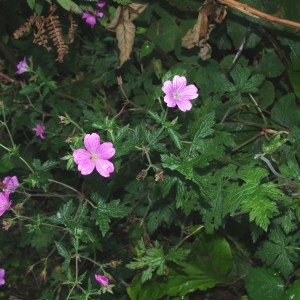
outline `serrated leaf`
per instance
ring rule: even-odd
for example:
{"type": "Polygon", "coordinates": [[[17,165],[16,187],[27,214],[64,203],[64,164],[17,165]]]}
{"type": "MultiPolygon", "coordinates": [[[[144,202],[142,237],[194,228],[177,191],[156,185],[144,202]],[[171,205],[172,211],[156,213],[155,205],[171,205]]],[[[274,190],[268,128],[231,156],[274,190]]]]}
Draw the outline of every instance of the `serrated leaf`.
{"type": "Polygon", "coordinates": [[[70,252],[59,242],[55,241],[55,244],[58,252],[62,257],[66,258],[70,258],[70,252]]]}
{"type": "Polygon", "coordinates": [[[281,272],[286,278],[293,272],[294,268],[294,263],[298,261],[299,255],[294,247],[289,246],[290,241],[290,237],[286,236],[282,230],[276,228],[271,230],[268,236],[268,240],[264,241],[259,249],[256,254],[267,266],[270,266],[281,272]]]}
{"type": "Polygon", "coordinates": [[[237,64],[234,68],[230,74],[233,79],[235,88],[237,92],[242,93],[257,92],[258,88],[262,84],[264,80],[264,76],[260,74],[255,74],[253,75],[249,67],[245,67],[240,65],[241,64],[237,64]]]}
{"type": "Polygon", "coordinates": [[[94,215],[97,225],[99,225],[100,231],[101,231],[103,236],[107,233],[109,229],[109,225],[112,218],[121,218],[128,215],[130,213],[131,209],[120,204],[120,200],[114,200],[107,203],[102,199],[100,197],[98,200],[97,196],[93,196],[97,198],[97,208],[96,215],[94,215]]]}

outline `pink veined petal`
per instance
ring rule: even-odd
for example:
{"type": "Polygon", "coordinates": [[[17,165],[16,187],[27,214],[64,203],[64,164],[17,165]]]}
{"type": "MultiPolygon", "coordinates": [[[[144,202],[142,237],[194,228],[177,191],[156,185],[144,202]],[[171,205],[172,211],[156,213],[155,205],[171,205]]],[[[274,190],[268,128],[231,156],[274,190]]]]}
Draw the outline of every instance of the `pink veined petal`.
{"type": "Polygon", "coordinates": [[[93,172],[94,168],[95,168],[95,164],[91,159],[90,154],[87,150],[83,149],[78,149],[73,152],[74,163],[78,164],[78,169],[81,173],[83,175],[88,175],[93,172]]]}
{"type": "Polygon", "coordinates": [[[166,105],[169,107],[174,107],[176,106],[176,102],[172,95],[167,94],[164,98],[164,102],[168,104],[166,105]]]}
{"type": "Polygon", "coordinates": [[[172,94],[173,92],[174,91],[172,82],[169,80],[167,81],[165,81],[163,85],[162,89],[165,94],[172,94]]]}
{"type": "Polygon", "coordinates": [[[190,110],[192,107],[192,105],[190,101],[186,100],[182,101],[177,101],[177,105],[180,110],[184,112],[190,110]]]}
{"type": "Polygon", "coordinates": [[[3,182],[7,187],[6,189],[12,192],[16,190],[15,189],[19,186],[19,183],[17,177],[15,176],[9,177],[11,176],[8,176],[4,178],[3,182]]]}
{"type": "Polygon", "coordinates": [[[195,99],[199,96],[198,94],[198,90],[196,86],[194,85],[189,85],[187,86],[186,86],[184,90],[180,93],[181,98],[184,99],[188,100],[195,99]]]}
{"type": "Polygon", "coordinates": [[[183,76],[175,75],[173,79],[173,89],[179,92],[179,93],[186,87],[187,81],[185,77],[183,76]]]}
{"type": "Polygon", "coordinates": [[[87,134],[84,139],[84,144],[87,150],[91,153],[98,153],[100,144],[100,136],[98,134],[94,133],[90,134],[87,134]]]}
{"type": "Polygon", "coordinates": [[[108,285],[108,278],[106,276],[100,275],[95,274],[95,277],[96,281],[97,281],[102,285],[105,287],[109,286],[108,285]]]}
{"type": "Polygon", "coordinates": [[[110,175],[114,170],[114,165],[110,161],[101,159],[98,159],[96,162],[96,169],[101,176],[105,177],[109,177],[110,175]]]}
{"type": "Polygon", "coordinates": [[[73,153],[73,157],[76,164],[78,164],[87,163],[85,162],[91,160],[90,156],[92,155],[86,150],[82,148],[79,149],[75,150],[73,153]]]}
{"type": "Polygon", "coordinates": [[[106,159],[106,160],[111,158],[115,153],[116,151],[114,147],[113,149],[113,144],[109,142],[104,142],[106,143],[102,143],[98,149],[99,152],[98,153],[101,159],[106,159]]]}
{"type": "Polygon", "coordinates": [[[88,175],[92,173],[95,167],[95,163],[90,160],[82,164],[78,164],[78,171],[80,171],[82,175],[88,175]]]}
{"type": "Polygon", "coordinates": [[[8,196],[4,195],[6,194],[1,193],[0,196],[0,216],[4,214],[10,207],[12,202],[10,200],[9,202],[8,196]]]}

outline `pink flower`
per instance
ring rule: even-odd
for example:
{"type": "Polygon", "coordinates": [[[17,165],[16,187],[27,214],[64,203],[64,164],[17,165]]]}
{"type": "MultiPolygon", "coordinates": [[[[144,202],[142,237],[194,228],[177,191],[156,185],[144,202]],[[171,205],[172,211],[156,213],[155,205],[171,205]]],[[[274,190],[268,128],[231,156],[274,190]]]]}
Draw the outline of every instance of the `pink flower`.
{"type": "Polygon", "coordinates": [[[102,13],[102,9],[106,4],[106,2],[102,1],[99,2],[95,4],[98,8],[94,13],[90,12],[84,12],[82,16],[83,19],[85,19],[86,23],[90,25],[93,28],[96,23],[96,17],[102,18],[104,15],[103,11],[102,13]]]}
{"type": "Polygon", "coordinates": [[[19,184],[18,180],[16,176],[11,177],[9,176],[8,176],[4,178],[3,182],[5,185],[6,186],[4,190],[8,190],[10,192],[14,192],[15,190],[19,185],[19,184]]]}
{"type": "Polygon", "coordinates": [[[198,98],[198,90],[196,86],[192,84],[187,85],[186,77],[177,75],[175,75],[172,81],[169,80],[164,82],[162,89],[165,94],[164,98],[164,102],[166,102],[168,107],[174,107],[177,105],[180,110],[184,112],[190,110],[192,107],[191,100],[198,98]]]}
{"type": "Polygon", "coordinates": [[[19,62],[17,66],[17,69],[16,74],[21,74],[29,70],[29,69],[25,56],[24,59],[19,62]]]}
{"type": "Polygon", "coordinates": [[[10,207],[12,202],[9,199],[9,193],[10,195],[9,191],[6,190],[1,193],[0,194],[0,216],[2,216],[10,207]]]}
{"type": "Polygon", "coordinates": [[[96,6],[97,6],[101,9],[102,8],[106,5],[106,2],[105,1],[101,1],[97,3],[96,6]]]}
{"type": "Polygon", "coordinates": [[[42,139],[44,139],[45,138],[43,134],[44,134],[45,128],[46,127],[42,124],[37,124],[35,128],[32,128],[33,131],[35,131],[37,136],[38,136],[42,139]]]}
{"type": "Polygon", "coordinates": [[[5,284],[5,278],[4,280],[5,274],[5,270],[1,268],[0,271],[0,286],[5,284]]]}
{"type": "Polygon", "coordinates": [[[113,143],[107,142],[100,144],[100,136],[95,133],[87,134],[84,139],[84,145],[86,149],[81,148],[74,151],[73,156],[75,163],[78,164],[78,169],[82,175],[87,175],[93,172],[95,167],[99,174],[104,177],[109,177],[114,170],[114,165],[108,160],[115,154],[115,150],[113,147],[113,143]]]}
{"type": "Polygon", "coordinates": [[[84,12],[82,16],[83,19],[85,19],[86,23],[90,25],[91,27],[95,27],[94,26],[96,23],[96,15],[92,13],[88,12],[84,12]]]}
{"type": "Polygon", "coordinates": [[[97,282],[98,281],[103,287],[107,287],[108,285],[108,279],[107,277],[103,275],[99,275],[95,274],[95,278],[97,282]]]}

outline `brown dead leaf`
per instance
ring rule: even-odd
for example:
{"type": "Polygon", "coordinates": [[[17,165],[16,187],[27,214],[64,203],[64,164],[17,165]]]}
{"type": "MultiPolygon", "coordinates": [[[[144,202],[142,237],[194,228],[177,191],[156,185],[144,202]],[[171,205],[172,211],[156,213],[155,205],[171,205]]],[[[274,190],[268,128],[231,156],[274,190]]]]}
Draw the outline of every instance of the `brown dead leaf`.
{"type": "Polygon", "coordinates": [[[129,17],[129,13],[128,9],[124,11],[123,16],[124,17],[123,22],[119,24],[116,28],[116,37],[118,41],[118,47],[120,51],[120,66],[122,66],[124,62],[128,60],[132,51],[135,35],[135,25],[130,21],[129,17]]]}
{"type": "Polygon", "coordinates": [[[216,27],[216,23],[218,24],[222,22],[226,15],[226,7],[218,3],[213,0],[206,0],[200,9],[196,23],[192,28],[188,30],[186,34],[182,39],[182,46],[186,48],[190,49],[196,46],[200,48],[199,56],[204,60],[210,58],[210,51],[211,47],[207,42],[209,38],[211,31],[216,27]]]}
{"type": "Polygon", "coordinates": [[[130,10],[129,18],[132,22],[135,19],[146,9],[147,5],[148,4],[132,3],[127,6],[131,9],[130,10]]]}
{"type": "Polygon", "coordinates": [[[147,6],[147,5],[136,3],[132,3],[127,6],[119,6],[116,10],[115,14],[110,24],[108,24],[107,29],[111,30],[116,32],[116,37],[118,41],[118,47],[120,51],[120,63],[119,67],[121,67],[130,57],[132,50],[134,42],[136,27],[132,21],[137,18],[140,14],[147,6]]]}

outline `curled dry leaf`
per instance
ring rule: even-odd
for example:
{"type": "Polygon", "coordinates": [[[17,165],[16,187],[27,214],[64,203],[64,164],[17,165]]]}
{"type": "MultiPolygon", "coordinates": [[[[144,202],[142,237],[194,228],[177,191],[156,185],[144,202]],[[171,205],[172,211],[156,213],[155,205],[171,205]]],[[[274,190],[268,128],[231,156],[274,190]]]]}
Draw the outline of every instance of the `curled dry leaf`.
{"type": "Polygon", "coordinates": [[[107,27],[107,29],[111,30],[116,32],[116,37],[118,41],[118,47],[120,51],[120,66],[122,66],[130,57],[132,50],[134,42],[136,27],[132,21],[137,18],[140,14],[148,6],[144,4],[133,3],[127,6],[119,6],[116,10],[115,14],[111,22],[107,27]]]}
{"type": "Polygon", "coordinates": [[[199,56],[204,60],[210,58],[210,51],[211,47],[208,43],[209,38],[211,31],[215,28],[217,24],[221,23],[224,19],[226,17],[227,11],[225,6],[212,0],[206,0],[200,9],[199,12],[196,24],[192,28],[188,30],[186,34],[182,39],[182,46],[186,48],[190,49],[196,46],[200,48],[199,56]]]}

